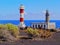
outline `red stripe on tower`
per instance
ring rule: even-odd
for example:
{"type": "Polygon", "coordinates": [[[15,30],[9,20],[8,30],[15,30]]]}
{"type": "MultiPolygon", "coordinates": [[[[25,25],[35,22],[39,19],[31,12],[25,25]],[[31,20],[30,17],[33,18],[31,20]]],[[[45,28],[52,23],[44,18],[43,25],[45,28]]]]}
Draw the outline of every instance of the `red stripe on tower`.
{"type": "Polygon", "coordinates": [[[24,13],[24,9],[20,9],[20,13],[24,13]]]}
{"type": "Polygon", "coordinates": [[[20,18],[20,22],[23,22],[24,20],[24,18],[20,18]]]}

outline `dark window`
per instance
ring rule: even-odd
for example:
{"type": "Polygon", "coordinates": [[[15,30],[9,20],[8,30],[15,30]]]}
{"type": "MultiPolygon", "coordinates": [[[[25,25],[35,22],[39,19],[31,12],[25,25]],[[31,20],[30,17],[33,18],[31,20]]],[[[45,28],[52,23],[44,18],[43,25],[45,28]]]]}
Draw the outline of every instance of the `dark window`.
{"type": "Polygon", "coordinates": [[[35,25],[35,28],[37,28],[37,25],[35,25]]]}
{"type": "Polygon", "coordinates": [[[42,25],[38,25],[38,28],[41,29],[42,27],[42,25]]]}
{"type": "Polygon", "coordinates": [[[39,28],[41,28],[39,24],[38,27],[39,28]]]}
{"type": "Polygon", "coordinates": [[[33,27],[34,29],[34,24],[33,27]]]}

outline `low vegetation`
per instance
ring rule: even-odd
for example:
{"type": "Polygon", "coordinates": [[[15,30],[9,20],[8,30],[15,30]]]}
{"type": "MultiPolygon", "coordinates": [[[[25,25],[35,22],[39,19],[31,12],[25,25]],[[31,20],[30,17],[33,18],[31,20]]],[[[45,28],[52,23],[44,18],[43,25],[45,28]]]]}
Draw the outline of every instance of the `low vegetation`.
{"type": "Polygon", "coordinates": [[[18,39],[19,34],[19,30],[17,26],[12,24],[0,24],[0,40],[7,41],[13,41],[18,39]]]}
{"type": "Polygon", "coordinates": [[[42,30],[44,29],[40,30],[39,29],[40,37],[43,38],[49,38],[52,34],[53,33],[48,30],[42,30]]]}
{"type": "MultiPolygon", "coordinates": [[[[21,33],[19,32],[19,28],[15,25],[9,23],[9,24],[0,24],[0,40],[2,40],[2,41],[14,41],[20,38],[19,37],[21,36],[19,34],[21,33]]],[[[42,38],[43,39],[51,37],[52,33],[50,30],[43,30],[43,29],[33,29],[33,28],[27,28],[26,30],[23,31],[27,33],[28,37],[25,37],[23,36],[23,38],[22,39],[25,38],[25,39],[32,39],[32,38],[42,38]],[[29,38],[28,38],[29,37],[29,38]]]]}
{"type": "Polygon", "coordinates": [[[38,29],[28,28],[27,31],[26,31],[29,37],[35,37],[33,38],[38,37],[43,39],[51,37],[52,33],[50,30],[48,30],[38,29]]]}
{"type": "Polygon", "coordinates": [[[28,29],[26,31],[29,37],[37,37],[39,35],[38,30],[30,28],[26,28],[28,29]]]}
{"type": "Polygon", "coordinates": [[[17,38],[19,34],[19,30],[17,26],[12,24],[6,24],[6,25],[8,29],[8,31],[10,31],[12,35],[16,37],[17,38]]]}

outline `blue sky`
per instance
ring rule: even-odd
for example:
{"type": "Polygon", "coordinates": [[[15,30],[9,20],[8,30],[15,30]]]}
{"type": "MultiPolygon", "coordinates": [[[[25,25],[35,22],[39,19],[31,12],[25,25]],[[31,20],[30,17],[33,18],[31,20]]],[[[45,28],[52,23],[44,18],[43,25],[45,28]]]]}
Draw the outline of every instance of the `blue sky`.
{"type": "Polygon", "coordinates": [[[24,16],[25,20],[44,20],[45,18],[45,13],[44,13],[46,9],[49,10],[50,15],[50,19],[53,20],[60,20],[60,5],[59,7],[60,3],[60,0],[0,0],[0,20],[19,20],[20,16],[19,12],[20,4],[23,4],[25,7],[25,16],[24,14],[25,18],[24,16]]]}

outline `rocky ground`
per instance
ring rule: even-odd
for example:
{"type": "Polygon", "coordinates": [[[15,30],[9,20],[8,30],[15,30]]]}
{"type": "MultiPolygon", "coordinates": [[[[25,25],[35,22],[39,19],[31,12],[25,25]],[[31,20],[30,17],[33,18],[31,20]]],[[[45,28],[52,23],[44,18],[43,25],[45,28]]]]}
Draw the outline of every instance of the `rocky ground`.
{"type": "MultiPolygon", "coordinates": [[[[38,40],[26,39],[21,39],[15,42],[1,42],[0,45],[60,45],[60,32],[55,32],[57,33],[54,33],[52,37],[44,40],[38,40]]],[[[25,32],[23,31],[21,31],[20,35],[22,36],[24,36],[22,35],[27,36],[25,32]]]]}

